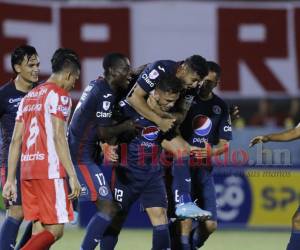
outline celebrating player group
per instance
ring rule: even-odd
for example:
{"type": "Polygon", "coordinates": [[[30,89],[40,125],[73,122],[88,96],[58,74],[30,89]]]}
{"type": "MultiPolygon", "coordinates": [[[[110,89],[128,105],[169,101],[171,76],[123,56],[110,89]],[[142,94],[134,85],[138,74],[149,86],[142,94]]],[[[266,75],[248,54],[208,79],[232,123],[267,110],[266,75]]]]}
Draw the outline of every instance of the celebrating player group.
{"type": "MultiPolygon", "coordinates": [[[[159,60],[132,70],[129,59],[125,55],[115,52],[105,55],[103,59],[104,74],[88,84],[71,116],[71,99],[69,94],[80,75],[81,67],[79,56],[73,50],[60,48],[54,52],[51,60],[52,74],[42,81],[38,78],[40,61],[34,46],[22,45],[11,53],[11,66],[16,76],[0,88],[0,116],[2,140],[1,181],[7,212],[0,234],[0,249],[46,250],[63,236],[64,224],[73,221],[78,202],[91,201],[95,203],[97,211],[90,220],[78,250],[96,249],[98,243],[103,250],[115,249],[122,226],[133,203],[139,201],[153,225],[152,250],[182,249],[188,250],[201,248],[210,235],[217,229],[216,197],[212,171],[211,157],[226,153],[232,138],[231,115],[227,104],[212,91],[220,84],[221,70],[219,65],[198,55],[193,55],[181,61],[159,60]],[[16,247],[17,232],[23,219],[30,222],[16,247]]],[[[272,140],[283,141],[299,138],[299,128],[292,131],[253,138],[251,145],[272,140]]],[[[299,224],[295,223],[287,250],[296,250],[299,231],[299,224]]],[[[294,218],[300,217],[298,211],[294,218]]]]}

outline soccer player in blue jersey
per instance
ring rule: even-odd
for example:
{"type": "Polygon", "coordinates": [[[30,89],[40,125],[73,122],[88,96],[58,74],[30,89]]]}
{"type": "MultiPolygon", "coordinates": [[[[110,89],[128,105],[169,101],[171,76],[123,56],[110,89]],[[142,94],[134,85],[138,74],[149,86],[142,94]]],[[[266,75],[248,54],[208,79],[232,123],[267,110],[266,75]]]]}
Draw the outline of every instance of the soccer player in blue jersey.
{"type": "MultiPolygon", "coordinates": [[[[277,142],[285,142],[295,140],[300,138],[300,125],[299,123],[296,127],[282,132],[265,135],[259,136],[254,137],[251,141],[249,146],[251,147],[258,143],[277,142]]],[[[288,244],[286,250],[296,250],[300,249],[300,206],[299,206],[292,219],[292,229],[290,239],[288,244]]]]}
{"type": "MultiPolygon", "coordinates": [[[[7,175],[7,166],[8,152],[13,132],[17,110],[21,100],[34,86],[38,81],[39,69],[40,61],[36,49],[33,47],[26,44],[15,49],[11,56],[11,65],[16,77],[10,80],[0,88],[0,119],[2,139],[0,172],[1,174],[1,183],[3,188],[7,175]]],[[[14,249],[19,228],[19,227],[23,219],[23,214],[20,189],[20,174],[18,171],[17,178],[17,199],[14,201],[5,201],[6,207],[7,209],[6,218],[2,226],[0,234],[0,249],[3,250],[14,249]]],[[[29,225],[22,240],[21,245],[31,237],[31,225],[29,225]]]]}
{"type": "MultiPolygon", "coordinates": [[[[189,219],[179,222],[174,223],[171,228],[172,237],[176,243],[171,248],[184,250],[197,249],[203,246],[210,234],[215,231],[217,227],[216,198],[214,183],[212,173],[211,157],[217,155],[223,154],[229,147],[229,142],[232,138],[232,133],[229,109],[225,102],[219,97],[213,93],[213,89],[219,84],[220,80],[221,69],[219,65],[213,62],[207,62],[209,74],[204,80],[199,93],[194,99],[185,120],[180,127],[183,138],[191,145],[202,148],[202,150],[193,151],[191,157],[192,198],[196,200],[198,204],[206,210],[212,213],[211,219],[201,222],[193,222],[189,219]],[[180,242],[176,241],[178,238],[177,230],[181,233],[180,242]]],[[[175,193],[175,199],[178,199],[178,195],[175,193]]]]}
{"type": "MultiPolygon", "coordinates": [[[[101,249],[109,250],[114,248],[117,242],[117,238],[126,214],[128,213],[132,204],[139,199],[143,207],[147,213],[153,226],[152,250],[157,250],[170,249],[170,243],[167,214],[166,215],[167,204],[166,193],[163,175],[163,170],[159,164],[161,147],[161,143],[164,139],[164,133],[160,130],[156,124],[140,115],[125,100],[119,103],[124,116],[132,119],[137,126],[141,128],[140,133],[134,138],[126,144],[126,153],[121,155],[122,159],[120,165],[114,169],[115,180],[112,185],[116,200],[121,206],[121,219],[118,226],[114,225],[111,227],[110,242],[104,239],[101,249]]],[[[156,86],[152,94],[163,111],[168,111],[174,106],[180,95],[182,88],[182,82],[178,79],[174,77],[164,77],[156,86]]],[[[154,102],[150,102],[148,97],[148,106],[155,111],[154,102]]]]}
{"type": "Polygon", "coordinates": [[[189,165],[189,146],[176,131],[176,127],[182,122],[193,98],[197,92],[190,89],[196,89],[200,86],[203,79],[208,74],[206,60],[202,57],[198,55],[194,55],[181,62],[176,62],[169,60],[160,60],[148,65],[140,75],[135,86],[129,94],[127,99],[131,106],[140,114],[147,119],[155,123],[162,131],[166,133],[165,139],[162,146],[174,155],[173,169],[173,173],[176,185],[175,189],[179,190],[179,198],[176,210],[176,215],[180,217],[193,217],[206,216],[207,213],[195,205],[191,200],[190,191],[191,191],[189,165]],[[172,114],[162,111],[158,113],[154,112],[147,104],[145,100],[149,94],[161,80],[165,75],[171,75],[183,81],[184,87],[187,91],[182,94],[182,98],[177,102],[178,112],[172,114]]]}
{"type": "Polygon", "coordinates": [[[133,128],[131,121],[127,122],[118,123],[117,110],[117,105],[127,88],[130,71],[130,63],[127,57],[118,53],[112,53],[105,56],[103,61],[104,77],[100,77],[96,80],[92,81],[85,89],[75,110],[69,126],[68,139],[72,160],[75,166],[79,181],[82,187],[82,192],[78,201],[92,201],[96,204],[98,211],[92,218],[87,227],[85,236],[81,245],[82,250],[94,249],[100,241],[106,228],[110,223],[118,208],[114,202],[109,184],[97,160],[97,154],[99,154],[100,142],[112,144],[117,143],[112,139],[117,137],[121,134],[133,128]]]}

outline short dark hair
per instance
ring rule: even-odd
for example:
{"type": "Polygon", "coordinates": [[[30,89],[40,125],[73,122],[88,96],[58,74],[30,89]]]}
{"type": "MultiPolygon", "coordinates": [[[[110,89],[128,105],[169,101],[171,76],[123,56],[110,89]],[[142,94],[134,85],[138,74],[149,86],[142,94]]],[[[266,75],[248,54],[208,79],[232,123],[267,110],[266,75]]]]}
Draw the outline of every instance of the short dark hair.
{"type": "Polygon", "coordinates": [[[78,54],[77,56],[76,52],[71,49],[65,48],[58,48],[54,53],[51,60],[52,67],[52,71],[53,73],[57,73],[67,68],[71,68],[72,71],[80,70],[81,68],[80,60],[78,54]]]}
{"type": "Polygon", "coordinates": [[[220,78],[221,74],[221,69],[220,65],[215,62],[211,61],[209,61],[207,62],[208,70],[214,72],[215,72],[218,78],[220,78]]]}
{"type": "Polygon", "coordinates": [[[156,88],[164,92],[174,93],[178,93],[182,91],[183,89],[183,83],[181,80],[174,76],[170,75],[166,75],[165,77],[162,77],[156,86],[156,88]]]}
{"type": "Polygon", "coordinates": [[[116,52],[111,52],[113,53],[106,54],[103,59],[103,65],[102,63],[104,70],[104,75],[106,76],[109,68],[113,68],[117,66],[120,62],[126,60],[128,57],[123,54],[116,52]]]}
{"type": "Polygon", "coordinates": [[[27,56],[28,61],[33,55],[38,55],[36,50],[33,46],[27,45],[22,45],[16,48],[15,49],[11,55],[11,66],[14,72],[17,74],[16,69],[15,71],[14,65],[20,65],[26,56],[27,56]]]}
{"type": "Polygon", "coordinates": [[[208,74],[208,70],[207,63],[206,59],[199,55],[194,55],[192,56],[187,58],[184,62],[190,69],[194,71],[202,78],[203,78],[208,74]]]}

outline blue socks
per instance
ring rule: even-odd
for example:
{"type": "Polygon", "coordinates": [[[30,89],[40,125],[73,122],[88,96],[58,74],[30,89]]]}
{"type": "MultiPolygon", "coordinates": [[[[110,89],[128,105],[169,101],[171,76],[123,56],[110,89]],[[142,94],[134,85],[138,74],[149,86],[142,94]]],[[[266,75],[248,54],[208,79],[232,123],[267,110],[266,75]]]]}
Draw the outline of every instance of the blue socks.
{"type": "Polygon", "coordinates": [[[16,220],[15,218],[11,217],[7,217],[4,222],[1,229],[0,236],[0,249],[3,250],[9,250],[14,249],[15,243],[16,245],[16,240],[19,228],[22,221],[16,220]]]}
{"type": "Polygon", "coordinates": [[[101,239],[100,248],[102,250],[111,250],[115,249],[115,247],[118,241],[118,235],[110,234],[105,234],[102,240],[101,239]]]}
{"type": "Polygon", "coordinates": [[[181,238],[181,249],[184,250],[190,250],[191,248],[191,244],[190,246],[189,239],[191,237],[184,235],[182,235],[181,238]]]}
{"type": "MultiPolygon", "coordinates": [[[[175,196],[178,195],[182,201],[186,202],[190,202],[191,200],[190,195],[189,197],[191,190],[191,179],[189,165],[190,157],[186,156],[187,157],[180,157],[173,160],[173,191],[175,196]],[[178,193],[175,192],[176,189],[178,193]]],[[[173,197],[177,204],[179,202],[178,197],[173,197]]]]}
{"type": "Polygon", "coordinates": [[[289,242],[287,248],[287,250],[299,250],[300,248],[300,230],[297,230],[293,229],[291,233],[290,241],[289,242]]]}
{"type": "Polygon", "coordinates": [[[154,226],[153,229],[152,248],[152,250],[166,250],[170,249],[170,245],[171,245],[170,241],[169,228],[168,224],[162,224],[164,225],[154,226]]]}
{"type": "Polygon", "coordinates": [[[81,246],[81,250],[94,250],[100,241],[103,237],[103,235],[107,227],[110,225],[112,218],[104,213],[98,212],[93,216],[88,225],[86,229],[86,233],[81,246]]]}

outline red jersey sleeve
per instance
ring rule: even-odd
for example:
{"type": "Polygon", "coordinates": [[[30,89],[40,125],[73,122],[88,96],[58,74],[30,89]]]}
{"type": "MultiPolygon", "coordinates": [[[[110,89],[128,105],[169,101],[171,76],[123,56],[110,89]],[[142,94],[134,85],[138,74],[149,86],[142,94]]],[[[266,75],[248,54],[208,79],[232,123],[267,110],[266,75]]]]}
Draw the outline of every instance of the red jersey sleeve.
{"type": "Polygon", "coordinates": [[[48,95],[47,100],[49,97],[49,104],[50,102],[49,110],[50,114],[51,114],[65,121],[67,121],[71,111],[71,107],[72,103],[71,104],[71,99],[65,92],[58,90],[51,90],[48,95]]]}

